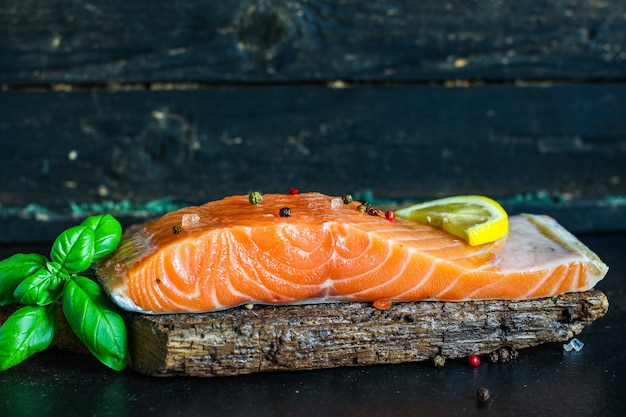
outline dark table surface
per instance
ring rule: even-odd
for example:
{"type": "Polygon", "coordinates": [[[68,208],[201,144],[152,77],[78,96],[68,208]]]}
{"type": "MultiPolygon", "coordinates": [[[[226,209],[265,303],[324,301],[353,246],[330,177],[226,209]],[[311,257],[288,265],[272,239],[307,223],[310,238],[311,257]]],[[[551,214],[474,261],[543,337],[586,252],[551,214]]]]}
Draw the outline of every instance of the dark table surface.
{"type": "MultiPolygon", "coordinates": [[[[110,371],[90,356],[50,350],[36,355],[19,365],[0,374],[0,416],[98,416],[243,416],[510,416],[626,416],[626,299],[622,285],[626,277],[626,234],[578,236],[611,267],[607,277],[597,286],[609,297],[610,307],[606,316],[589,326],[577,337],[586,344],[580,352],[565,352],[559,342],[520,351],[519,359],[506,363],[491,363],[486,359],[478,368],[471,368],[462,361],[448,361],[442,369],[436,369],[427,363],[420,363],[311,371],[269,373],[217,378],[158,378],[141,375],[130,369],[120,372],[110,371]],[[489,389],[492,398],[486,403],[478,403],[475,392],[482,387],[489,389]]],[[[0,247],[0,259],[18,251],[46,253],[46,246],[0,247]]]]}

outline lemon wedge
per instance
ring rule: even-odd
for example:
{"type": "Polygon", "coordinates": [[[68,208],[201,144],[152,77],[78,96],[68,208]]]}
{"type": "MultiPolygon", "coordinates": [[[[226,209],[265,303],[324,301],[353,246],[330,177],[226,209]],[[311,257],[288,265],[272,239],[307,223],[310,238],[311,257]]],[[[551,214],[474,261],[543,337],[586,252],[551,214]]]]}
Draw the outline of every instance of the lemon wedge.
{"type": "Polygon", "coordinates": [[[424,224],[440,228],[467,241],[470,245],[474,246],[495,241],[508,233],[508,215],[499,203],[488,197],[477,195],[462,195],[443,198],[413,205],[396,211],[396,216],[424,224]]]}

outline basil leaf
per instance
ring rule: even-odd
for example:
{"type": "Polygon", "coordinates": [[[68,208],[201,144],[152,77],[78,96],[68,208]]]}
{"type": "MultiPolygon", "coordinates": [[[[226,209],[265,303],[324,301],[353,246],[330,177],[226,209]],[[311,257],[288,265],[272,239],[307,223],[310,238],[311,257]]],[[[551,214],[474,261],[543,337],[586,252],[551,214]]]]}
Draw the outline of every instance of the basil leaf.
{"type": "Polygon", "coordinates": [[[70,273],[79,273],[84,271],[91,265],[94,253],[94,248],[95,234],[94,229],[81,225],[70,228],[61,233],[52,245],[51,256],[52,260],[62,265],[65,270],[70,273]]]}
{"type": "Polygon", "coordinates": [[[24,306],[13,313],[0,328],[0,371],[3,371],[16,365],[36,353],[46,349],[51,343],[57,327],[58,315],[58,310],[56,304],[44,307],[40,306],[24,306]]]}
{"type": "Polygon", "coordinates": [[[25,279],[16,287],[14,295],[18,302],[27,305],[46,305],[56,301],[61,297],[65,280],[62,273],[54,273],[47,269],[41,269],[25,279]]]}
{"type": "Polygon", "coordinates": [[[17,302],[14,293],[15,289],[23,280],[37,271],[45,268],[46,261],[46,257],[38,254],[16,254],[0,262],[0,306],[2,306],[17,302]]]}
{"type": "Polygon", "coordinates": [[[85,219],[81,224],[94,230],[95,236],[93,262],[98,261],[115,250],[121,240],[122,228],[118,220],[109,214],[91,216],[85,219]]]}
{"type": "Polygon", "coordinates": [[[112,302],[104,293],[98,284],[87,278],[80,276],[72,276],[66,283],[62,301],[63,310],[68,322],[73,330],[94,356],[106,365],[115,370],[121,370],[125,368],[128,362],[129,358],[125,324],[112,302]]]}

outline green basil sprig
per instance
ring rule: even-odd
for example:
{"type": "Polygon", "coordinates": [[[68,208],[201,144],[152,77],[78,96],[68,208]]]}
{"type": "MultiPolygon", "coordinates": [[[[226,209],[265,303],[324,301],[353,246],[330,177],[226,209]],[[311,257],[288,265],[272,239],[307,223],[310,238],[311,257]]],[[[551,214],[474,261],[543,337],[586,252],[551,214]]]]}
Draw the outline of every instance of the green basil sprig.
{"type": "Polygon", "coordinates": [[[52,246],[49,260],[44,256],[36,254],[16,254],[0,262],[0,306],[18,303],[23,305],[8,318],[0,328],[0,371],[15,366],[35,353],[45,350],[51,343],[57,327],[58,315],[57,301],[61,300],[63,311],[70,326],[93,355],[110,368],[120,370],[126,368],[129,358],[126,329],[124,322],[111,301],[96,282],[79,275],[92,265],[115,250],[121,239],[122,229],[120,223],[110,214],[87,217],[80,225],[69,228],[61,233],[52,246]]]}

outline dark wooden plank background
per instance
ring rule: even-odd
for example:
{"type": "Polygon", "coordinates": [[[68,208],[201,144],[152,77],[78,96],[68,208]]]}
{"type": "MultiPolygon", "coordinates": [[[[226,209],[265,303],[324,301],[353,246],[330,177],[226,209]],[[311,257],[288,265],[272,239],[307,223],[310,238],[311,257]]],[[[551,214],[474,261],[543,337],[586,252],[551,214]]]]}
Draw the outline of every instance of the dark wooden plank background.
{"type": "Polygon", "coordinates": [[[169,2],[144,0],[128,1],[102,1],[36,0],[20,5],[12,1],[2,1],[0,7],[0,75],[4,84],[17,85],[64,83],[74,84],[149,83],[203,81],[207,82],[290,81],[303,82],[337,80],[389,80],[424,81],[456,79],[623,79],[626,56],[626,5],[624,1],[558,0],[482,1],[478,0],[416,1],[307,0],[289,1],[260,0],[169,2]]]}
{"type": "Polygon", "coordinates": [[[562,0],[503,2],[475,1],[272,1],[188,2],[35,0],[24,5],[0,0],[0,225],[4,229],[0,242],[45,241],[85,211],[114,207],[134,220],[178,204],[197,203],[255,189],[285,193],[290,186],[336,194],[350,192],[382,202],[399,203],[452,194],[481,193],[501,199],[511,211],[536,210],[552,213],[576,232],[626,230],[626,1],[562,0]]]}
{"type": "Polygon", "coordinates": [[[547,187],[550,191],[590,196],[624,193],[626,184],[621,181],[626,153],[626,86],[597,86],[439,88],[435,87],[365,87],[336,89],[313,87],[261,87],[163,91],[4,93],[0,99],[7,122],[0,128],[5,139],[0,148],[5,157],[1,180],[15,205],[25,205],[38,199],[56,204],[106,197],[115,200],[130,199],[185,198],[200,202],[233,193],[245,193],[258,188],[266,192],[287,192],[291,184],[304,190],[320,190],[334,195],[371,189],[375,196],[399,200],[462,192],[486,192],[501,198],[547,187]]]}

